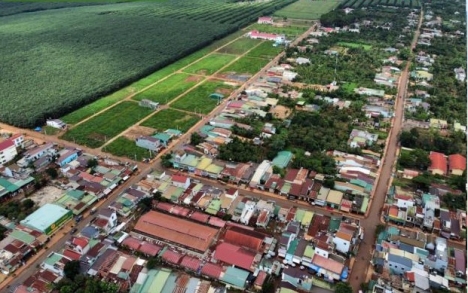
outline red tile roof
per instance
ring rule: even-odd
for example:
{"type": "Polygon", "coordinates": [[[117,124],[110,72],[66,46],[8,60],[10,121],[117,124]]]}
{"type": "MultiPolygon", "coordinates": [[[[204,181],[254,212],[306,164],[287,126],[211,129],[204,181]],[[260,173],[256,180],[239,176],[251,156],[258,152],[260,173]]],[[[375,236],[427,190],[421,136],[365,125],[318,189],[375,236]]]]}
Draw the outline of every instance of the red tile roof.
{"type": "Polygon", "coordinates": [[[227,264],[236,266],[250,271],[255,258],[256,254],[248,250],[242,248],[236,245],[231,244],[226,242],[222,242],[224,243],[219,244],[216,249],[213,256],[215,259],[227,264]]]}
{"type": "Polygon", "coordinates": [[[85,248],[88,244],[89,242],[87,238],[81,237],[74,237],[72,243],[76,245],[82,247],[80,248],[85,248]]]}
{"type": "Polygon", "coordinates": [[[187,268],[193,271],[197,271],[202,263],[202,262],[200,259],[186,255],[187,256],[184,256],[180,264],[182,267],[187,268]]]}
{"type": "Polygon", "coordinates": [[[447,160],[444,154],[436,152],[431,152],[429,158],[430,156],[431,163],[431,167],[430,165],[429,170],[441,170],[445,175],[447,172],[447,160]]]}
{"type": "Polygon", "coordinates": [[[215,279],[219,279],[223,270],[223,267],[219,265],[211,263],[206,263],[203,267],[201,271],[202,274],[213,278],[215,279]]]}
{"type": "Polygon", "coordinates": [[[207,223],[209,219],[210,216],[206,214],[199,212],[196,211],[192,214],[191,214],[189,218],[198,222],[205,223],[207,223]]]}
{"type": "Polygon", "coordinates": [[[459,154],[453,154],[448,157],[449,163],[449,169],[452,170],[466,170],[466,158],[463,156],[459,154]]]}
{"type": "Polygon", "coordinates": [[[187,176],[176,174],[175,173],[172,177],[172,181],[175,182],[182,183],[186,183],[186,182],[188,178],[187,176]]]}
{"type": "Polygon", "coordinates": [[[14,146],[14,144],[12,140],[8,139],[6,140],[5,140],[1,142],[0,143],[0,151],[2,151],[13,146],[14,146]]]}
{"type": "Polygon", "coordinates": [[[284,178],[285,181],[289,182],[293,182],[296,178],[297,174],[298,176],[299,170],[300,169],[290,169],[286,174],[284,178]]]}

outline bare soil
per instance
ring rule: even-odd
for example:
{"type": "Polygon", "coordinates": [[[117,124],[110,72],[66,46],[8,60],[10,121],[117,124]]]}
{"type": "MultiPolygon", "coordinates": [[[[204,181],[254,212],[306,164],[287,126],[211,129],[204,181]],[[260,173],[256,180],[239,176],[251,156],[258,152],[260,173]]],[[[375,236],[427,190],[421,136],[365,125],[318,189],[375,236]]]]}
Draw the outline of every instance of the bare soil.
{"type": "Polygon", "coordinates": [[[291,113],[291,109],[281,105],[277,105],[277,106],[271,109],[270,111],[273,115],[275,117],[280,119],[284,119],[288,117],[291,113]]]}
{"type": "Polygon", "coordinates": [[[185,79],[185,82],[196,82],[200,81],[203,77],[199,76],[194,76],[192,75],[190,76],[185,79]]]}
{"type": "Polygon", "coordinates": [[[136,126],[131,127],[125,134],[124,136],[129,139],[133,140],[140,136],[149,136],[155,133],[156,130],[152,128],[143,126],[138,126],[134,125],[136,126]]]}

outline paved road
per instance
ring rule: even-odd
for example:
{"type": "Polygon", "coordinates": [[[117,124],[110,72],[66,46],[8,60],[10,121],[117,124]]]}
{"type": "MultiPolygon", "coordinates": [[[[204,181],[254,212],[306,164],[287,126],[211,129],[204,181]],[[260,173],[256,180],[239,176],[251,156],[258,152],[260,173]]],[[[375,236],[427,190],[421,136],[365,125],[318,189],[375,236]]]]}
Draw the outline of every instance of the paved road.
{"type": "MultiPolygon", "coordinates": [[[[392,128],[390,132],[385,151],[381,165],[379,176],[373,195],[373,199],[369,205],[368,215],[366,220],[362,221],[362,226],[365,232],[363,241],[360,246],[349,280],[354,292],[360,291],[360,284],[366,282],[366,273],[371,260],[372,247],[375,241],[374,237],[376,226],[380,221],[380,211],[384,204],[395,162],[397,157],[398,141],[398,136],[402,126],[404,109],[404,99],[407,93],[408,79],[408,73],[411,62],[408,62],[407,66],[402,72],[399,85],[397,99],[395,107],[395,115],[392,128]]],[[[418,37],[423,15],[421,10],[420,20],[411,46],[414,48],[418,37]]]]}

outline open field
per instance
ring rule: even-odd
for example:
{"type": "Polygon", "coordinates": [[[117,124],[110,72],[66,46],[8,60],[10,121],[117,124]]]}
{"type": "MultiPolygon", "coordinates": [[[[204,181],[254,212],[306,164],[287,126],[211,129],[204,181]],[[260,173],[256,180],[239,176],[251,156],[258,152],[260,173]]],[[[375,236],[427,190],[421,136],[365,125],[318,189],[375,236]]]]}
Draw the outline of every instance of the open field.
{"type": "Polygon", "coordinates": [[[220,53],[223,53],[240,55],[246,52],[251,49],[255,46],[262,42],[261,40],[251,39],[246,37],[238,40],[219,50],[220,53]]]}
{"type": "Polygon", "coordinates": [[[121,157],[126,157],[133,160],[137,161],[141,161],[145,159],[154,157],[155,153],[148,150],[140,147],[138,147],[134,141],[125,137],[119,137],[104,147],[102,150],[113,155],[121,157]]]}
{"type": "Polygon", "coordinates": [[[166,79],[154,85],[148,89],[134,96],[133,99],[136,100],[148,99],[157,102],[161,104],[166,104],[172,100],[186,91],[193,86],[198,82],[202,80],[202,78],[183,73],[178,73],[170,76],[166,79]]]}
{"type": "Polygon", "coordinates": [[[258,58],[253,58],[243,57],[231,64],[223,70],[223,73],[229,73],[246,74],[250,74],[252,75],[256,73],[267,64],[268,64],[269,60],[262,59],[258,58]]]}
{"type": "Polygon", "coordinates": [[[326,13],[332,10],[338,6],[342,1],[336,1],[324,0],[322,1],[300,0],[279,10],[274,13],[274,16],[298,19],[316,20],[320,18],[321,15],[326,13]]]}
{"type": "Polygon", "coordinates": [[[272,42],[264,42],[247,53],[246,57],[254,57],[258,58],[271,59],[275,57],[282,51],[284,47],[274,47],[272,42]]]}
{"type": "Polygon", "coordinates": [[[193,64],[185,69],[184,72],[203,75],[210,75],[217,71],[230,62],[236,58],[236,57],[232,55],[220,54],[211,54],[205,58],[193,64]]]}
{"type": "Polygon", "coordinates": [[[268,24],[258,24],[256,23],[248,27],[249,31],[252,30],[257,30],[261,32],[268,33],[283,34],[288,37],[290,38],[294,38],[305,32],[309,27],[310,26],[295,25],[280,27],[273,26],[268,24]]]}
{"type": "Polygon", "coordinates": [[[112,138],[148,115],[153,111],[148,108],[140,107],[137,102],[125,101],[113,107],[68,131],[60,137],[66,140],[75,142],[90,147],[100,147],[108,140],[112,138]]]}
{"type": "Polygon", "coordinates": [[[97,5],[48,10],[4,16],[0,25],[2,40],[0,47],[0,61],[3,69],[0,73],[0,86],[3,92],[0,111],[0,121],[23,127],[31,127],[44,123],[46,118],[63,116],[78,108],[109,94],[201,48],[251,22],[261,15],[270,13],[291,2],[278,0],[242,5],[211,0],[184,1],[180,0],[169,0],[160,2],[140,2],[97,5]]]}
{"type": "Polygon", "coordinates": [[[199,113],[203,113],[206,114],[210,112],[215,108],[218,103],[218,99],[212,98],[209,96],[214,93],[220,93],[227,97],[231,93],[233,89],[231,86],[227,85],[220,81],[214,80],[208,80],[197,87],[173,103],[171,106],[177,109],[199,113]]]}
{"type": "Polygon", "coordinates": [[[367,51],[368,50],[372,49],[372,46],[367,44],[358,43],[346,42],[338,42],[337,45],[349,48],[362,48],[367,51]]]}
{"type": "Polygon", "coordinates": [[[179,130],[185,132],[188,130],[201,119],[197,116],[169,108],[170,109],[165,109],[157,113],[142,123],[142,126],[150,127],[158,131],[164,131],[170,128],[179,130]]]}

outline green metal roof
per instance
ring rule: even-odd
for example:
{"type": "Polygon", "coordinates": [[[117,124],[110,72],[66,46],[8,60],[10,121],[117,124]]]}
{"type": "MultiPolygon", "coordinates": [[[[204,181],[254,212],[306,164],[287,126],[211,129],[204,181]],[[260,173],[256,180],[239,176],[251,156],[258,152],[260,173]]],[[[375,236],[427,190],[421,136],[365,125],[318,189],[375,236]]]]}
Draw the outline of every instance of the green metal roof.
{"type": "Polygon", "coordinates": [[[367,211],[368,206],[369,202],[369,198],[368,197],[364,197],[363,200],[361,207],[361,210],[360,211],[364,213],[367,211]]]}
{"type": "Polygon", "coordinates": [[[17,186],[4,178],[0,177],[0,185],[6,189],[10,192],[14,192],[20,188],[20,187],[17,186]]]}
{"type": "Polygon", "coordinates": [[[288,151],[280,151],[274,159],[273,158],[272,164],[280,168],[284,168],[288,165],[292,158],[292,152],[288,151]]]}
{"type": "Polygon", "coordinates": [[[35,237],[27,233],[20,230],[16,230],[15,228],[9,235],[11,237],[19,240],[27,244],[30,244],[34,242],[35,241],[35,237]]]}
{"type": "Polygon", "coordinates": [[[228,267],[225,272],[223,276],[221,277],[221,281],[232,285],[239,288],[244,288],[248,277],[250,273],[241,269],[240,269],[233,267],[228,267]]]}
{"type": "Polygon", "coordinates": [[[68,190],[66,194],[78,200],[80,200],[84,197],[85,193],[84,191],[76,190],[68,190]]]}
{"type": "Polygon", "coordinates": [[[299,242],[299,239],[295,239],[292,241],[291,242],[287,251],[287,254],[291,254],[291,256],[295,252],[299,242]]]}
{"type": "Polygon", "coordinates": [[[296,212],[295,217],[295,221],[300,222],[301,222],[305,214],[305,210],[301,209],[298,209],[296,212]]]}
{"type": "Polygon", "coordinates": [[[160,140],[164,142],[168,142],[171,138],[172,137],[168,134],[164,133],[156,133],[153,137],[160,140]]]}

